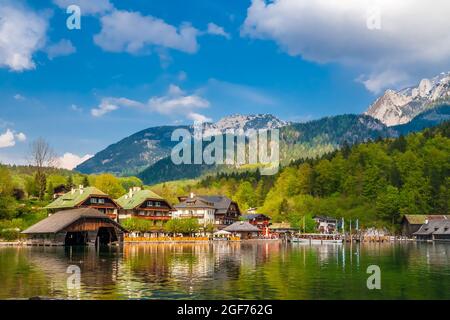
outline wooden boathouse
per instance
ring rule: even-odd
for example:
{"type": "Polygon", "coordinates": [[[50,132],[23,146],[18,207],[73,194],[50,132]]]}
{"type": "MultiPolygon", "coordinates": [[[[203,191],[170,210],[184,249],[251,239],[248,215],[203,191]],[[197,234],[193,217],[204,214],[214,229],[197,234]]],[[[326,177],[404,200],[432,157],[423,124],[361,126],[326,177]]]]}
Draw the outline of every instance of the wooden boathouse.
{"type": "Polygon", "coordinates": [[[417,240],[422,241],[450,241],[450,219],[444,219],[442,220],[434,220],[426,221],[426,223],[422,225],[418,231],[413,234],[417,240]]]}
{"type": "Polygon", "coordinates": [[[445,220],[450,219],[450,215],[439,215],[435,214],[437,215],[404,215],[401,222],[402,230],[402,235],[404,236],[411,237],[423,226],[421,225],[427,224],[427,222],[435,220],[445,220]]]}
{"type": "Polygon", "coordinates": [[[22,233],[27,235],[28,240],[26,244],[33,245],[65,246],[82,245],[105,245],[117,243],[123,243],[124,235],[127,231],[123,227],[100,211],[92,208],[79,208],[77,209],[59,211],[42,220],[24,231],[22,233]]]}

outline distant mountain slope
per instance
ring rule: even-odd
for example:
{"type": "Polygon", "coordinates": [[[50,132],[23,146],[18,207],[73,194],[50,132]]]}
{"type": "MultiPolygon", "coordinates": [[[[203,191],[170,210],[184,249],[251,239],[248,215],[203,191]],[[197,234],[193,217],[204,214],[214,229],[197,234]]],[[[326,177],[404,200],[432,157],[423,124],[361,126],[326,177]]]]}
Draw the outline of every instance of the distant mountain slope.
{"type": "Polygon", "coordinates": [[[109,146],[74,169],[80,172],[90,174],[94,173],[109,172],[119,175],[135,174],[161,159],[165,158],[176,143],[171,141],[171,134],[175,128],[190,128],[187,126],[181,126],[177,127],[171,126],[161,126],[146,129],[136,133],[116,143],[109,146]]]}
{"type": "Polygon", "coordinates": [[[445,105],[434,109],[428,110],[420,114],[411,121],[405,124],[400,125],[391,127],[394,130],[401,134],[405,135],[411,132],[422,131],[420,130],[438,125],[443,122],[450,120],[450,105],[445,105]]]}
{"type": "Polygon", "coordinates": [[[398,135],[395,131],[388,128],[379,121],[369,116],[349,114],[324,118],[304,123],[296,123],[282,128],[282,142],[280,146],[280,152],[281,162],[285,164],[293,160],[304,158],[312,158],[334,150],[344,143],[352,144],[366,141],[380,137],[392,137],[398,135]]]}
{"type": "MultiPolygon", "coordinates": [[[[193,131],[193,126],[161,126],[146,129],[129,136],[99,152],[93,157],[76,167],[77,171],[90,174],[95,173],[110,172],[119,175],[134,175],[160,160],[165,158],[170,155],[171,150],[177,142],[171,142],[171,134],[175,129],[182,128],[193,131]]],[[[222,119],[215,123],[207,123],[203,124],[204,134],[206,136],[224,132],[227,130],[249,129],[278,128],[289,124],[269,114],[258,114],[256,115],[233,115],[222,119]]]]}
{"type": "MultiPolygon", "coordinates": [[[[388,128],[379,121],[369,116],[361,115],[338,115],[340,116],[329,117],[304,123],[290,124],[280,128],[280,163],[286,164],[293,160],[301,158],[309,158],[319,156],[325,153],[333,151],[345,142],[352,144],[366,141],[380,137],[389,137],[396,136],[397,132],[388,128]]],[[[150,166],[138,175],[147,184],[152,184],[171,180],[195,178],[200,176],[208,172],[218,171],[243,170],[224,165],[217,166],[207,165],[174,165],[169,156],[150,166]]]]}
{"type": "Polygon", "coordinates": [[[421,113],[429,109],[439,106],[444,105],[450,101],[450,71],[439,75],[431,79],[423,79],[417,87],[411,87],[398,91],[388,90],[371,105],[365,114],[369,115],[379,120],[388,126],[393,126],[407,123],[421,113]]]}

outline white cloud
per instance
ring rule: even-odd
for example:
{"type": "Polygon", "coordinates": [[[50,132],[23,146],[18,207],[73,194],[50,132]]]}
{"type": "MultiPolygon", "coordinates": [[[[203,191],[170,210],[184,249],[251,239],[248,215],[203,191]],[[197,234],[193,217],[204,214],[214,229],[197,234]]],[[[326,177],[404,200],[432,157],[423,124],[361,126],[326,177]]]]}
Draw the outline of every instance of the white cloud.
{"type": "Polygon", "coordinates": [[[377,93],[381,91],[385,88],[400,86],[403,87],[407,86],[409,82],[409,77],[407,73],[391,70],[387,70],[378,73],[376,72],[368,76],[362,76],[357,79],[359,82],[363,83],[368,90],[377,93]]]}
{"type": "Polygon", "coordinates": [[[83,14],[87,15],[104,13],[112,10],[113,6],[109,0],[55,0],[53,1],[59,8],[65,9],[71,5],[77,5],[80,7],[82,16],[83,14]]]}
{"type": "Polygon", "coordinates": [[[450,9],[450,2],[446,0],[434,0],[433,4],[420,0],[345,0],[312,1],[308,0],[278,0],[267,2],[263,0],[253,0],[247,12],[247,16],[241,31],[241,35],[253,38],[274,40],[284,51],[293,56],[300,56],[307,60],[319,63],[337,63],[354,67],[361,72],[368,89],[375,91],[387,86],[377,82],[389,73],[397,75],[398,81],[389,82],[404,82],[405,75],[410,81],[424,73],[431,74],[448,70],[450,66],[450,20],[448,16],[450,9]],[[376,5],[381,11],[381,30],[370,30],[367,26],[367,11],[376,5]]]}
{"type": "Polygon", "coordinates": [[[207,32],[208,34],[222,36],[228,39],[232,38],[231,37],[230,34],[225,31],[223,27],[219,26],[214,23],[210,22],[207,27],[207,32]]]}
{"type": "Polygon", "coordinates": [[[194,110],[208,108],[210,104],[209,101],[195,94],[188,95],[176,85],[170,85],[167,95],[163,96],[158,96],[150,98],[148,102],[148,106],[151,110],[164,115],[185,115],[187,118],[192,119],[197,118],[199,120],[201,115],[194,112],[194,110]]]}
{"type": "Polygon", "coordinates": [[[141,103],[136,101],[121,97],[122,98],[107,97],[103,98],[99,106],[96,108],[91,109],[91,114],[96,117],[100,117],[108,113],[123,107],[141,107],[142,105],[141,103]]]}
{"type": "Polygon", "coordinates": [[[179,86],[172,84],[169,85],[168,93],[169,95],[174,96],[179,96],[185,94],[185,93],[179,86]]]}
{"type": "Polygon", "coordinates": [[[123,108],[133,108],[156,113],[168,116],[183,116],[188,119],[202,121],[210,120],[210,119],[194,111],[207,108],[210,106],[209,101],[196,94],[188,94],[179,87],[175,85],[171,84],[168,89],[167,94],[163,96],[156,96],[152,97],[146,102],[141,102],[122,97],[121,98],[109,97],[103,98],[99,106],[95,108],[91,109],[91,114],[96,117],[100,117],[110,112],[123,108]]]}
{"type": "Polygon", "coordinates": [[[193,112],[189,112],[186,117],[191,120],[195,121],[196,122],[212,122],[212,119],[201,114],[193,112]]]}
{"type": "Polygon", "coordinates": [[[22,101],[26,100],[26,99],[23,95],[19,94],[15,94],[13,97],[15,100],[22,101]]]}
{"type": "Polygon", "coordinates": [[[101,29],[100,33],[94,36],[94,42],[104,50],[114,52],[126,52],[134,54],[147,53],[154,47],[163,47],[177,50],[189,53],[194,53],[198,50],[197,37],[200,32],[189,24],[183,24],[178,28],[152,16],[144,16],[138,12],[115,10],[109,14],[101,17],[101,29]]]}
{"type": "Polygon", "coordinates": [[[57,163],[58,163],[58,167],[61,168],[71,170],[75,168],[76,166],[93,157],[93,155],[87,154],[83,156],[79,156],[75,154],[67,152],[63,156],[59,157],[57,163]]]}
{"type": "Polygon", "coordinates": [[[1,134],[0,135],[0,148],[3,148],[15,146],[16,142],[16,140],[20,142],[26,141],[26,137],[24,133],[14,133],[11,129],[7,129],[5,133],[1,134]]]}
{"type": "Polygon", "coordinates": [[[19,134],[18,132],[15,136],[15,137],[18,141],[22,142],[26,141],[26,135],[24,133],[20,132],[19,134]]]}
{"type": "Polygon", "coordinates": [[[61,56],[66,56],[72,54],[76,52],[76,48],[73,45],[71,41],[66,39],[62,39],[57,43],[51,45],[47,47],[45,51],[46,51],[49,59],[51,60],[56,57],[61,56]]]}
{"type": "Polygon", "coordinates": [[[47,18],[44,14],[38,14],[24,7],[13,5],[8,1],[0,1],[0,67],[5,67],[13,71],[22,71],[36,68],[33,59],[33,54],[45,45],[46,37],[46,32],[48,27],[47,18]]]}
{"type": "Polygon", "coordinates": [[[6,133],[0,134],[0,148],[4,148],[14,146],[15,144],[15,140],[13,132],[9,129],[5,132],[6,133]]]}

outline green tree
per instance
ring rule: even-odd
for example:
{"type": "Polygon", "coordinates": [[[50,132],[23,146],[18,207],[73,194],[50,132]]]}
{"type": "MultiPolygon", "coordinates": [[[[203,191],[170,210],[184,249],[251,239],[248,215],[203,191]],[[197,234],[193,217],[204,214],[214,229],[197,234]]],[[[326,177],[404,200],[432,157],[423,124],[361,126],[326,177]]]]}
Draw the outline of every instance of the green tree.
{"type": "Polygon", "coordinates": [[[37,189],[37,195],[40,200],[42,200],[43,199],[46,192],[47,180],[47,178],[45,173],[43,170],[39,171],[40,170],[36,171],[34,178],[35,185],[37,189]]]}
{"type": "Polygon", "coordinates": [[[83,176],[82,185],[85,187],[89,187],[90,185],[89,181],[88,176],[84,175],[86,176],[83,176]]]}
{"type": "Polygon", "coordinates": [[[384,220],[389,221],[393,224],[399,220],[400,214],[400,196],[399,191],[396,187],[392,186],[387,186],[386,190],[378,195],[376,202],[376,210],[378,215],[384,220]]]}
{"type": "Polygon", "coordinates": [[[101,174],[95,178],[95,181],[94,186],[114,198],[118,198],[124,194],[125,190],[122,186],[118,178],[117,178],[110,174],[101,174]]]}
{"type": "Polygon", "coordinates": [[[11,196],[9,195],[0,195],[0,219],[11,219],[15,217],[16,215],[16,209],[18,208],[16,200],[11,196]]]}
{"type": "Polygon", "coordinates": [[[249,208],[249,207],[253,207],[257,205],[257,199],[254,188],[253,187],[251,183],[247,181],[243,181],[245,182],[240,183],[238,188],[234,197],[234,200],[238,203],[241,210],[245,210],[249,208]]]}
{"type": "Polygon", "coordinates": [[[13,182],[11,174],[7,167],[5,166],[0,165],[0,195],[6,196],[7,195],[11,195],[13,191],[13,182]]]}
{"type": "Polygon", "coordinates": [[[69,175],[67,179],[66,186],[66,190],[70,190],[75,187],[74,181],[73,180],[73,176],[71,175],[69,175]]]}
{"type": "Polygon", "coordinates": [[[122,186],[125,190],[129,190],[130,188],[137,187],[142,187],[143,185],[143,183],[139,178],[135,177],[131,176],[133,177],[123,177],[119,178],[119,180],[122,186]]]}
{"type": "Polygon", "coordinates": [[[53,197],[54,191],[54,187],[53,182],[50,181],[47,186],[47,199],[52,199],[53,197]]]}

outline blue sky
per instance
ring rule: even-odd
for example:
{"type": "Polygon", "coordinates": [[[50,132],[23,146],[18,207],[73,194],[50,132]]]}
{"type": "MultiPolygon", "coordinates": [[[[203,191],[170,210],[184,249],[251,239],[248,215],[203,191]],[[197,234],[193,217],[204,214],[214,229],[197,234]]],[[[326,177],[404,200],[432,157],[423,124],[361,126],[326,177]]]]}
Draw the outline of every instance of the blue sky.
{"type": "Polygon", "coordinates": [[[271,113],[284,120],[305,121],[331,115],[362,112],[387,88],[400,88],[449,69],[450,44],[448,15],[450,6],[445,1],[437,0],[434,10],[424,6],[420,0],[399,0],[395,6],[388,1],[350,1],[344,6],[333,0],[328,5],[302,0],[278,0],[274,2],[233,0],[222,1],[178,0],[127,1],[97,0],[0,1],[0,123],[0,162],[23,163],[28,143],[39,136],[47,139],[59,155],[70,154],[63,160],[72,165],[81,157],[94,154],[109,145],[135,132],[152,126],[191,123],[193,119],[216,120],[231,114],[271,113]],[[69,30],[66,25],[68,4],[78,4],[81,9],[81,30],[69,30]],[[370,29],[368,19],[378,11],[372,8],[381,9],[381,28],[370,29]],[[400,11],[407,1],[413,20],[400,11]],[[429,50],[433,45],[437,51],[429,50]]]}

